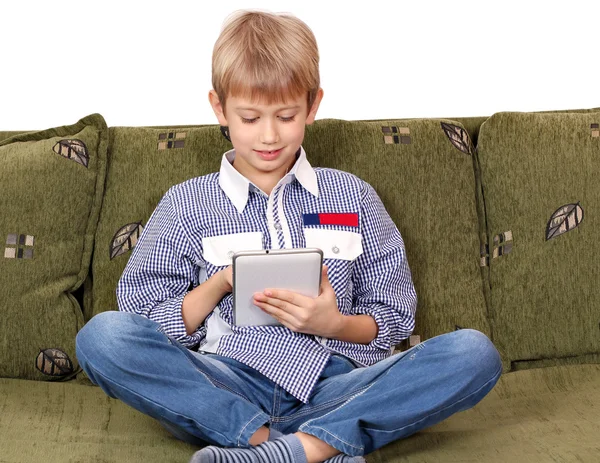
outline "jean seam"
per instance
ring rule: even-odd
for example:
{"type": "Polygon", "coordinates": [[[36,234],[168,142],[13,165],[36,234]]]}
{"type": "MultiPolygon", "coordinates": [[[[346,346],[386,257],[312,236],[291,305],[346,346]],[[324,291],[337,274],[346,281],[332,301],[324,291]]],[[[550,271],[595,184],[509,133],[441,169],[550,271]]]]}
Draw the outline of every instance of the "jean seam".
{"type": "MultiPolygon", "coordinates": [[[[170,413],[174,415],[188,419],[196,424],[200,428],[206,429],[225,438],[223,434],[217,430],[204,426],[195,419],[189,416],[174,412],[174,411],[148,398],[141,395],[127,387],[121,384],[114,380],[109,380],[112,382],[136,397],[141,398],[146,401],[154,405],[158,409],[166,410],[170,413]]],[[[87,358],[80,349],[77,357],[84,359],[89,369],[93,370],[95,374],[101,376],[105,381],[109,379],[99,371],[92,366],[87,358]]],[[[199,373],[203,374],[202,372],[199,373]]]]}
{"type": "MultiPolygon", "coordinates": [[[[217,387],[224,390],[236,395],[241,398],[251,403],[251,402],[248,398],[227,386],[227,385],[219,381],[208,375],[206,376],[209,376],[209,380],[217,387]]],[[[200,372],[204,374],[204,372],[203,372],[197,368],[200,372]]]]}
{"type": "MultiPolygon", "coordinates": [[[[385,378],[390,372],[391,368],[388,368],[379,378],[367,385],[339,406],[321,417],[314,418],[302,424],[299,428],[300,431],[309,433],[307,428],[319,429],[333,438],[338,441],[354,449],[357,449],[361,456],[364,452],[364,446],[356,446],[349,443],[327,430],[318,426],[312,426],[310,423],[318,419],[321,419],[340,409],[357,397],[363,394],[374,385],[385,378]]],[[[344,449],[337,449],[343,452],[344,452],[344,449]]],[[[318,435],[314,437],[320,438],[318,435]]]]}
{"type": "MultiPolygon", "coordinates": [[[[190,357],[187,353],[183,352],[186,358],[198,372],[205,376],[209,382],[213,383],[213,386],[227,391],[234,394],[252,404],[252,401],[242,394],[230,388],[230,387],[216,379],[209,374],[200,369],[194,361],[190,357]]],[[[183,345],[182,348],[187,349],[183,345]]]]}
{"type": "Polygon", "coordinates": [[[274,417],[274,421],[280,423],[285,423],[296,419],[305,415],[314,413],[332,406],[336,406],[340,404],[344,404],[348,401],[353,399],[355,396],[361,394],[372,385],[369,384],[349,393],[337,398],[330,400],[326,402],[313,407],[309,408],[305,406],[299,411],[291,415],[278,417],[274,417]]]}
{"type": "Polygon", "coordinates": [[[237,445],[238,447],[242,447],[241,442],[240,444],[241,440],[243,434],[247,427],[255,421],[255,419],[261,415],[264,415],[264,413],[260,411],[259,411],[244,425],[239,434],[237,440],[237,445]]]}
{"type": "Polygon", "coordinates": [[[271,412],[271,417],[270,421],[273,422],[278,422],[277,419],[281,409],[281,388],[277,385],[275,385],[273,389],[273,406],[271,412]]]}
{"type": "MultiPolygon", "coordinates": [[[[317,429],[321,430],[336,440],[348,446],[358,450],[361,455],[364,451],[364,446],[356,446],[349,443],[345,441],[338,436],[325,429],[318,426],[312,426],[310,423],[318,419],[321,419],[340,409],[349,403],[357,397],[363,394],[375,384],[378,380],[364,387],[362,391],[356,393],[337,407],[326,414],[320,417],[312,419],[303,424],[299,427],[299,431],[306,432],[308,428],[317,429]]],[[[314,436],[319,438],[319,436],[314,436]]],[[[342,449],[337,449],[342,451],[342,449]]]]}

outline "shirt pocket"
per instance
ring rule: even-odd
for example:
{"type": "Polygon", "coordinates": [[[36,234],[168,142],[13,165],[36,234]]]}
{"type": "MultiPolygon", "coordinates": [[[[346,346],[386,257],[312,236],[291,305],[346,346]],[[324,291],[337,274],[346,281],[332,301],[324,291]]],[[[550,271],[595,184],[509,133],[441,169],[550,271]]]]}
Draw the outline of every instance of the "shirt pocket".
{"type": "Polygon", "coordinates": [[[329,259],[352,261],[363,253],[362,240],[362,235],[358,233],[340,230],[323,229],[313,228],[305,228],[304,232],[306,247],[313,248],[318,248],[322,250],[324,258],[329,259]]]}
{"type": "Polygon", "coordinates": [[[202,238],[202,242],[205,260],[214,266],[218,267],[227,266],[232,264],[232,258],[235,252],[250,250],[259,250],[263,249],[262,238],[262,232],[246,232],[244,233],[238,233],[208,237],[202,238]]]}

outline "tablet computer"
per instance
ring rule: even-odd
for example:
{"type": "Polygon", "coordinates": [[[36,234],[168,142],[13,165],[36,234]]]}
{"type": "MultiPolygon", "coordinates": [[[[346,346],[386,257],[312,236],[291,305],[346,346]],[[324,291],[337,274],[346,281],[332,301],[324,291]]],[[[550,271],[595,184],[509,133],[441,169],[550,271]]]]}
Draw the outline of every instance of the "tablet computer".
{"type": "Polygon", "coordinates": [[[278,321],[253,304],[253,293],[261,292],[268,288],[274,288],[290,290],[309,297],[318,297],[320,288],[323,254],[321,250],[316,248],[298,248],[294,249],[280,249],[236,252],[233,257],[233,308],[234,324],[238,326],[265,325],[282,326],[278,321]]]}

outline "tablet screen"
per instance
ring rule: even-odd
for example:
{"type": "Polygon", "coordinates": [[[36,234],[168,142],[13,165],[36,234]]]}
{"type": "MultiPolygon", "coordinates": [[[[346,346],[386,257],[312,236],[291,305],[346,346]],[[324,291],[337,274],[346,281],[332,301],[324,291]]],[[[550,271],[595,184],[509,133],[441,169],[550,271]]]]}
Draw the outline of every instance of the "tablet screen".
{"type": "Polygon", "coordinates": [[[299,248],[291,249],[244,251],[236,253],[233,257],[233,288],[234,324],[238,326],[265,325],[281,325],[278,321],[253,304],[253,294],[262,291],[267,288],[276,288],[290,290],[309,297],[315,297],[319,295],[323,254],[321,250],[316,248],[299,248]]]}

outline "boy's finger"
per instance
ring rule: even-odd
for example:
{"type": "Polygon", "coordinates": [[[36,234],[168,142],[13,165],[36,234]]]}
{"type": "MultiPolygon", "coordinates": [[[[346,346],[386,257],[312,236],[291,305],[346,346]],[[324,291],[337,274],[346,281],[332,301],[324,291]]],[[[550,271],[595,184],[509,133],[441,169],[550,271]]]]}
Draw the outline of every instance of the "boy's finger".
{"type": "Polygon", "coordinates": [[[295,305],[293,301],[286,301],[285,299],[264,297],[266,298],[258,299],[263,303],[274,307],[283,312],[288,313],[293,313],[299,307],[295,305]]]}
{"type": "Polygon", "coordinates": [[[264,294],[267,298],[271,298],[275,300],[278,300],[286,302],[290,304],[300,306],[302,302],[303,295],[291,291],[279,289],[265,289],[264,294]]]}
{"type": "Polygon", "coordinates": [[[284,325],[292,329],[292,323],[293,317],[289,313],[282,309],[276,306],[267,303],[259,302],[256,305],[262,310],[266,313],[271,316],[284,325]]]}

